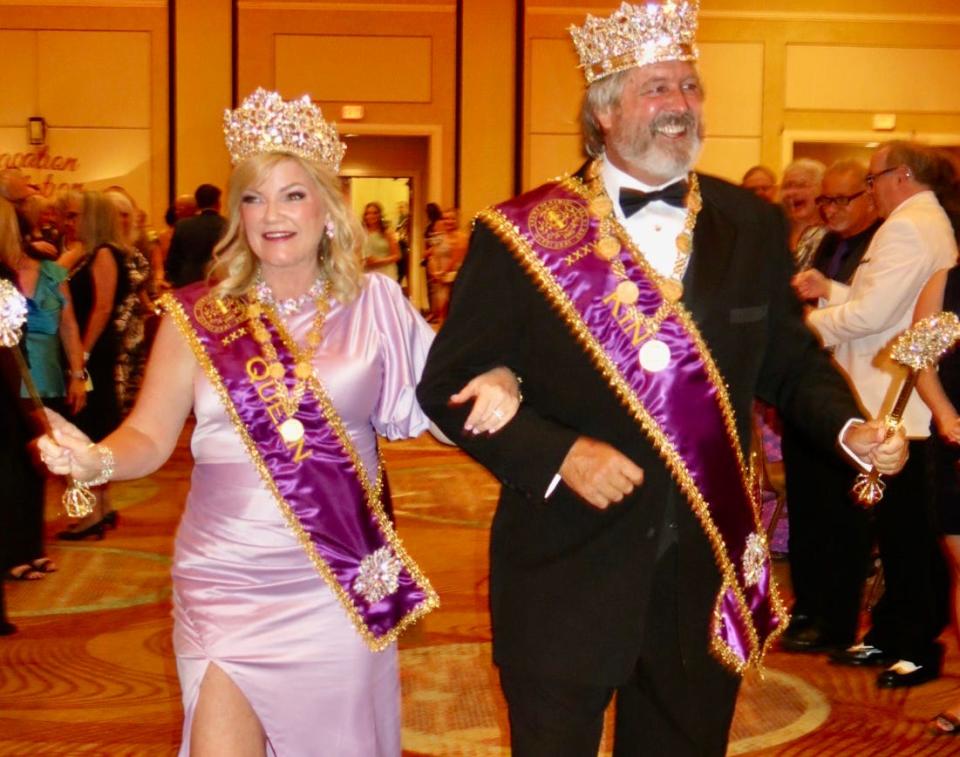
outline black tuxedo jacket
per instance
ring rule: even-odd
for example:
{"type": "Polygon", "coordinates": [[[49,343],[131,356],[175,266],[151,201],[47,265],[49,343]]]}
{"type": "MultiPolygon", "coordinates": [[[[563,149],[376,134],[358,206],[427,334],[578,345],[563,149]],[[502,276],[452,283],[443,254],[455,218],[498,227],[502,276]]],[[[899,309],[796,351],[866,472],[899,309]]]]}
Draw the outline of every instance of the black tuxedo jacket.
{"type": "Polygon", "coordinates": [[[213,250],[225,229],[227,221],[214,210],[205,210],[197,215],[179,221],[175,227],[166,264],[166,279],[176,288],[202,280],[206,274],[206,268],[211,259],[213,250]]]}
{"type": "MultiPolygon", "coordinates": [[[[708,662],[709,620],[720,579],[706,538],[654,448],[508,250],[488,228],[477,223],[465,262],[455,283],[449,318],[433,344],[418,393],[421,404],[448,436],[491,470],[504,484],[491,531],[491,607],[496,663],[543,677],[612,687],[625,682],[636,666],[644,625],[658,620],[657,608],[648,606],[653,569],[665,542],[678,544],[678,641],[689,669],[708,662]],[[645,481],[631,496],[603,511],[592,508],[561,483],[547,500],[544,494],[574,440],[582,434],[613,445],[645,469],[645,481]],[[503,363],[523,378],[524,402],[515,418],[497,435],[478,437],[461,432],[467,409],[449,406],[446,399],[477,373],[503,363]]],[[[694,248],[685,279],[684,305],[690,310],[728,385],[745,454],[749,442],[752,399],[756,394],[778,407],[825,447],[833,448],[842,424],[859,411],[846,386],[801,320],[800,306],[789,285],[792,263],[787,249],[784,222],[777,208],[721,180],[705,176],[700,178],[703,203],[694,231],[694,248]]]]}

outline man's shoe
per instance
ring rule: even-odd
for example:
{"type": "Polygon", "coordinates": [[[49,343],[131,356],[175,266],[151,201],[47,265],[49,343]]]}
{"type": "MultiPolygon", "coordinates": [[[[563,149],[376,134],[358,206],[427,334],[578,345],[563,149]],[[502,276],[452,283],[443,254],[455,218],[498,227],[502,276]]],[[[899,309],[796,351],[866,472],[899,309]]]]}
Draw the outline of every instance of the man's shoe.
{"type": "Polygon", "coordinates": [[[897,660],[887,654],[883,650],[868,644],[859,643],[842,650],[837,651],[830,654],[830,662],[834,664],[850,666],[883,667],[892,665],[897,660]]]}
{"type": "Polygon", "coordinates": [[[906,660],[899,660],[878,676],[876,685],[880,688],[896,688],[916,686],[934,680],[940,676],[939,665],[918,665],[906,660]]]}

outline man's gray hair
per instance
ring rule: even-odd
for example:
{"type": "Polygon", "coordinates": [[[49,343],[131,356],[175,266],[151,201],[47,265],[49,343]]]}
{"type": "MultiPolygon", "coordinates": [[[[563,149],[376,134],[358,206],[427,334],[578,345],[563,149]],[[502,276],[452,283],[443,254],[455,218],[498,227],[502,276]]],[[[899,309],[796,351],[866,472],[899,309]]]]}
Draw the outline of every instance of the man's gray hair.
{"type": "Polygon", "coordinates": [[[592,158],[598,158],[604,154],[604,132],[596,116],[598,112],[605,111],[618,106],[620,102],[624,85],[624,80],[631,69],[626,69],[602,78],[589,85],[585,91],[581,104],[580,119],[585,152],[592,158]]]}
{"type": "Polygon", "coordinates": [[[912,174],[915,181],[931,188],[938,189],[943,182],[945,169],[944,160],[933,148],[919,143],[901,140],[895,140],[886,143],[879,148],[887,150],[886,165],[890,169],[904,164],[912,174]]]}

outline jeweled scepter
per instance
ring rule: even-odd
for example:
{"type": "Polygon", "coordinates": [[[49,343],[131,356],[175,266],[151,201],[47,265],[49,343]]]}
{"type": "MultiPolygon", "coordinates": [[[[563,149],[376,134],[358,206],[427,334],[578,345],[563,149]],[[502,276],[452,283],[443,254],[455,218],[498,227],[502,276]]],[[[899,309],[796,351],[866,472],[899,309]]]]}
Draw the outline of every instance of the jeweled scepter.
{"type": "MultiPolygon", "coordinates": [[[[885,419],[886,439],[890,438],[897,430],[907,403],[914,389],[920,372],[936,365],[940,358],[960,340],[960,319],[954,312],[941,312],[922,319],[896,338],[891,348],[891,359],[909,368],[909,374],[890,413],[885,419]]],[[[861,505],[868,506],[876,505],[883,497],[885,484],[877,470],[873,469],[868,473],[861,473],[857,478],[851,491],[861,505]]]]}
{"type": "MultiPolygon", "coordinates": [[[[52,436],[52,428],[44,410],[44,406],[36,387],[20,345],[22,329],[27,317],[27,305],[25,296],[7,279],[0,279],[0,344],[13,352],[19,371],[30,396],[36,408],[45,432],[52,436]]],[[[87,487],[68,476],[68,486],[63,496],[62,501],[68,515],[75,518],[84,517],[92,512],[97,498],[87,487]]]]}

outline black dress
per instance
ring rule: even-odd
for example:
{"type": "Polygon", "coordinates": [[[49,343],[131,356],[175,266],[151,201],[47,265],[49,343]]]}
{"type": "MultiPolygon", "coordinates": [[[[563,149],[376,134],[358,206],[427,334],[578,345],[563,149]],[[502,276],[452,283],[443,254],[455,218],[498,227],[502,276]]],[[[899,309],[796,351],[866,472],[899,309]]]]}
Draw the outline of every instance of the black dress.
{"type": "MultiPolygon", "coordinates": [[[[933,424],[929,441],[930,452],[929,458],[932,469],[930,479],[933,483],[935,505],[942,533],[950,535],[960,534],[960,452],[960,446],[946,443],[938,434],[933,424]]],[[[939,378],[948,397],[955,406],[960,406],[960,349],[954,349],[943,357],[939,364],[939,378]]],[[[955,267],[948,272],[944,297],[943,310],[960,314],[960,267],[955,267]]]]}
{"type": "MultiPolygon", "coordinates": [[[[21,378],[11,349],[0,348],[0,492],[0,568],[4,571],[12,567],[31,562],[43,555],[42,535],[43,525],[43,478],[34,465],[27,446],[34,434],[29,420],[22,411],[23,407],[19,397],[21,378]]],[[[15,278],[0,266],[0,277],[15,282],[15,278]]]]}
{"type": "MultiPolygon", "coordinates": [[[[113,431],[121,421],[121,405],[117,394],[114,374],[120,347],[120,336],[115,323],[119,307],[130,289],[122,251],[110,245],[102,245],[98,250],[107,249],[113,257],[117,267],[117,285],[114,295],[112,312],[100,336],[91,350],[86,366],[94,388],[88,393],[86,406],[72,421],[94,441],[99,441],[113,431]]],[[[91,267],[95,253],[83,259],[70,274],[70,290],[76,316],[81,334],[85,333],[92,312],[94,301],[94,285],[91,267]]]]}

